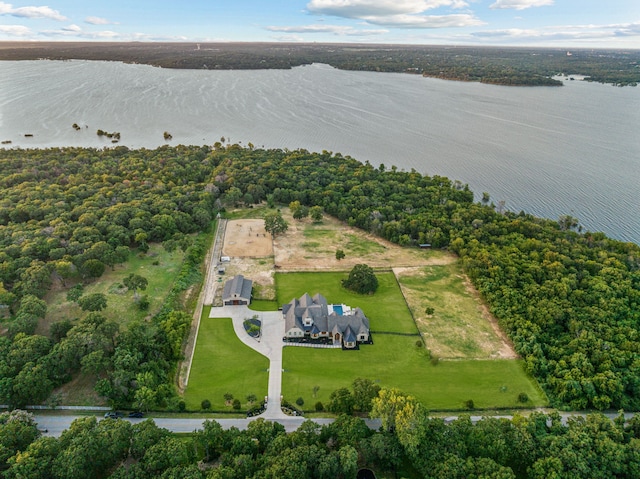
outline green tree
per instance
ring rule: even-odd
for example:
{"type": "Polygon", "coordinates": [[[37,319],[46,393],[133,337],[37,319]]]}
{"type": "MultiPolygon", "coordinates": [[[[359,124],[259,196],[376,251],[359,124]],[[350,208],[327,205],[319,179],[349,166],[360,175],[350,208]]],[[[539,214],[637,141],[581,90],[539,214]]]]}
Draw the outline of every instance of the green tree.
{"type": "Polygon", "coordinates": [[[365,264],[357,264],[351,271],[347,279],[342,280],[342,285],[346,288],[361,294],[374,294],[378,287],[378,280],[372,268],[365,264]]]}
{"type": "Polygon", "coordinates": [[[148,285],[148,279],[138,274],[131,273],[123,279],[123,284],[130,290],[134,292],[134,300],[138,300],[139,296],[137,291],[140,290],[145,291],[148,285]]]}
{"type": "Polygon", "coordinates": [[[362,412],[367,412],[371,411],[372,405],[372,400],[377,397],[381,387],[369,379],[356,378],[352,384],[354,404],[355,409],[362,412]]]}
{"type": "Polygon", "coordinates": [[[279,211],[266,213],[264,221],[265,223],[265,230],[270,233],[273,237],[286,232],[288,228],[288,225],[279,211]]]}
{"type": "Polygon", "coordinates": [[[352,393],[346,388],[340,388],[330,393],[330,401],[327,408],[330,412],[338,413],[351,414],[353,410],[354,404],[354,399],[352,393]]]}
{"type": "Polygon", "coordinates": [[[309,209],[310,216],[311,218],[314,223],[321,223],[323,218],[323,208],[320,206],[314,206],[309,209]]]}
{"type": "Polygon", "coordinates": [[[97,278],[101,277],[105,270],[105,265],[102,261],[95,259],[87,259],[82,265],[81,270],[84,278],[97,278]]]}
{"type": "Polygon", "coordinates": [[[66,297],[67,301],[76,301],[83,295],[84,289],[83,285],[81,284],[77,284],[70,288],[67,293],[66,297]]]}
{"type": "Polygon", "coordinates": [[[101,311],[107,307],[107,298],[105,294],[101,293],[93,293],[79,298],[77,302],[80,307],[83,311],[89,311],[94,312],[101,311]]]}
{"type": "Polygon", "coordinates": [[[335,255],[336,260],[340,261],[341,260],[345,258],[345,252],[341,249],[337,249],[335,255]]]}

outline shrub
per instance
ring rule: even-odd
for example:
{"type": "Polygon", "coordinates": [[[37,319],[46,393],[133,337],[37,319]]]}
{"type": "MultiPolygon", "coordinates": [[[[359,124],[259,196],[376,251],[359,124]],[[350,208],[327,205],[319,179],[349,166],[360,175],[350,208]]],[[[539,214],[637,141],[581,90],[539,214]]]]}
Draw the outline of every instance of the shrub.
{"type": "Polygon", "coordinates": [[[211,408],[211,404],[210,400],[206,399],[201,402],[201,408],[204,410],[208,410],[211,408]]]}
{"type": "Polygon", "coordinates": [[[137,306],[139,310],[144,311],[148,310],[150,306],[150,302],[148,297],[149,296],[145,295],[140,298],[140,299],[137,306]]]}
{"type": "Polygon", "coordinates": [[[416,348],[421,349],[422,349],[423,345],[423,344],[422,340],[416,340],[415,344],[416,348]]]}
{"type": "Polygon", "coordinates": [[[238,398],[234,399],[232,405],[233,405],[233,409],[238,410],[242,409],[241,408],[241,402],[238,398]]]}
{"type": "Polygon", "coordinates": [[[317,412],[321,412],[324,411],[324,406],[322,402],[321,401],[317,401],[315,405],[315,409],[317,412]]]}
{"type": "MultiPolygon", "coordinates": [[[[177,405],[178,409],[180,412],[184,412],[186,409],[186,404],[184,400],[180,400],[177,405]]],[[[210,403],[209,406],[210,408],[210,403]]],[[[204,401],[203,402],[204,404],[204,401]]]]}
{"type": "Polygon", "coordinates": [[[528,401],[529,399],[527,394],[523,392],[521,392],[518,396],[518,402],[523,403],[529,402],[528,401]]]}
{"type": "Polygon", "coordinates": [[[298,397],[296,400],[296,404],[301,407],[304,405],[304,399],[302,397],[298,397]]]}
{"type": "Polygon", "coordinates": [[[467,410],[471,410],[475,409],[474,401],[471,399],[468,400],[464,402],[464,406],[467,410]]]}
{"type": "Polygon", "coordinates": [[[427,307],[425,310],[425,314],[429,316],[430,316],[434,314],[435,310],[433,307],[427,307]]]}

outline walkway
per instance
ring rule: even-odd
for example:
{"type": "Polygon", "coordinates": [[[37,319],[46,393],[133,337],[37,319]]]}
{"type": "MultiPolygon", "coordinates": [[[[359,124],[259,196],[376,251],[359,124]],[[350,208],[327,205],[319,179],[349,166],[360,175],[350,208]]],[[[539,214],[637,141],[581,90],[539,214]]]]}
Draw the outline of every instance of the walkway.
{"type": "Polygon", "coordinates": [[[270,362],[268,388],[268,399],[266,411],[259,416],[269,420],[285,419],[290,417],[281,411],[282,377],[282,352],[284,344],[282,339],[284,335],[284,323],[281,311],[269,312],[259,312],[251,310],[246,306],[226,306],[211,308],[210,318],[232,318],[234,329],[238,338],[245,344],[268,358],[270,362]],[[262,324],[261,338],[253,338],[244,329],[244,320],[252,317],[257,315],[262,324]]]}

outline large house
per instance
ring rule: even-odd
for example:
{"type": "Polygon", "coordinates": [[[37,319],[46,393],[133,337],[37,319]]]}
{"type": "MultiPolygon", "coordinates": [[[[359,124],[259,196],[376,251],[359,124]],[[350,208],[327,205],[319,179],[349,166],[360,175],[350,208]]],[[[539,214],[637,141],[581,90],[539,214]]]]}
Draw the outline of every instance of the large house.
{"type": "Polygon", "coordinates": [[[249,305],[251,301],[252,281],[244,278],[242,275],[237,275],[225,283],[222,299],[225,306],[234,305],[249,305]]]}
{"type": "Polygon", "coordinates": [[[290,303],[285,304],[282,309],[285,325],[285,338],[290,340],[317,339],[325,338],[348,349],[356,348],[359,343],[370,341],[369,321],[360,308],[351,308],[343,304],[328,304],[327,300],[320,293],[312,297],[306,293],[302,297],[293,299],[290,303]]]}

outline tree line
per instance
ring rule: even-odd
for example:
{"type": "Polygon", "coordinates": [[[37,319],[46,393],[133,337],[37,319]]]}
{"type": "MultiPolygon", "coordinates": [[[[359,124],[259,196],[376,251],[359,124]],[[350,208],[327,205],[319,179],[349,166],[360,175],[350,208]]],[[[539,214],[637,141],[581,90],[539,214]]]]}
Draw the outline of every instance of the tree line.
{"type": "Polygon", "coordinates": [[[216,420],[205,420],[202,428],[187,436],[177,436],[158,426],[150,419],[134,424],[122,419],[98,420],[93,416],[78,419],[58,438],[41,435],[31,414],[18,410],[0,414],[0,474],[7,479],[152,479],[301,479],[353,478],[360,467],[372,468],[379,477],[404,477],[434,479],[548,479],[637,478],[640,473],[640,415],[627,420],[621,415],[612,420],[600,414],[572,417],[565,421],[556,413],[533,412],[530,416],[515,415],[512,419],[487,417],[474,421],[466,414],[452,420],[429,416],[413,398],[395,390],[381,389],[372,403],[372,415],[381,419],[382,428],[371,431],[362,418],[341,414],[331,424],[321,425],[307,419],[293,433],[286,433],[282,425],[260,419],[250,422],[245,431],[234,427],[225,430],[216,420]]]}

